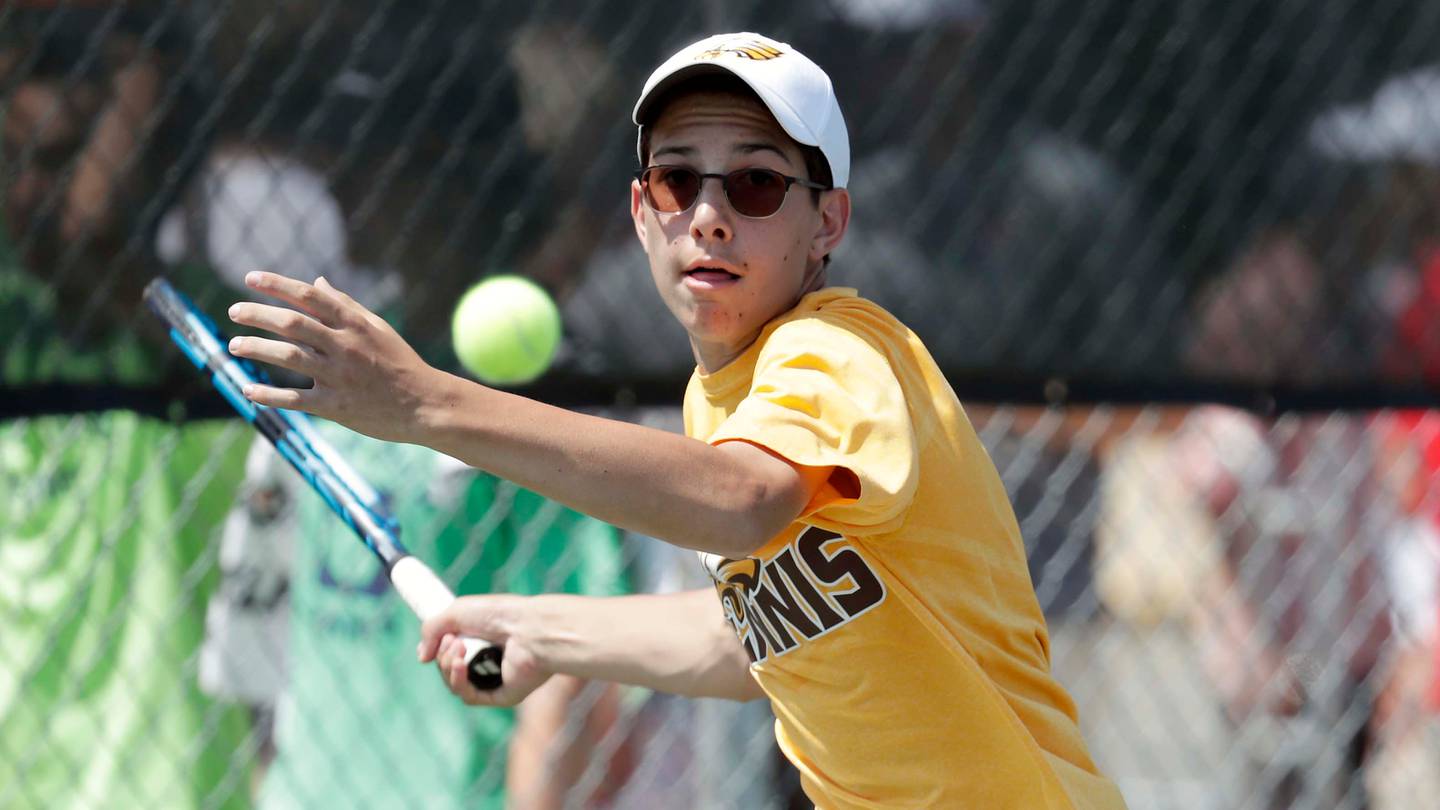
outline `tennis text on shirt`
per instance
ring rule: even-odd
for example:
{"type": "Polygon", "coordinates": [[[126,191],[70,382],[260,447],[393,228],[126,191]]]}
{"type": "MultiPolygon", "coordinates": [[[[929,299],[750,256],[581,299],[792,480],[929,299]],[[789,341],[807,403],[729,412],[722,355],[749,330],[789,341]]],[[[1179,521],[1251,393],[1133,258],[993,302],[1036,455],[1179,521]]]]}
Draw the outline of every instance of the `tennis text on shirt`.
{"type": "Polygon", "coordinates": [[[758,663],[793,650],[804,640],[813,640],[847,623],[885,601],[886,588],[859,551],[834,532],[812,526],[768,560],[752,557],[734,561],[714,555],[704,555],[705,565],[717,587],[726,617],[744,646],[751,661],[758,663]]]}

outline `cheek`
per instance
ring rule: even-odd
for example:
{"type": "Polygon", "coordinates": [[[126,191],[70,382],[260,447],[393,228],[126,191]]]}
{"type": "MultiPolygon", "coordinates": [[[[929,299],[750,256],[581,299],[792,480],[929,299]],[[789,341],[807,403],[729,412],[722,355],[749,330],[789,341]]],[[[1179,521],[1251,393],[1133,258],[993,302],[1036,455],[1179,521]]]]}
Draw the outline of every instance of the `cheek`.
{"type": "Polygon", "coordinates": [[[681,242],[688,232],[688,220],[680,216],[672,216],[666,221],[662,221],[659,216],[653,212],[647,212],[647,233],[649,237],[649,243],[654,249],[665,250],[672,249],[681,242]]]}
{"type": "MultiPolygon", "coordinates": [[[[796,263],[803,265],[807,262],[812,239],[816,225],[812,211],[797,210],[790,213],[792,217],[787,217],[783,227],[778,230],[771,244],[780,248],[776,253],[786,265],[796,263]]],[[[791,203],[801,202],[792,199],[791,203]]]]}
{"type": "Polygon", "coordinates": [[[781,249],[777,252],[780,266],[784,271],[783,275],[788,278],[793,276],[798,281],[799,277],[803,275],[809,259],[809,242],[803,233],[791,232],[779,243],[781,249]]]}

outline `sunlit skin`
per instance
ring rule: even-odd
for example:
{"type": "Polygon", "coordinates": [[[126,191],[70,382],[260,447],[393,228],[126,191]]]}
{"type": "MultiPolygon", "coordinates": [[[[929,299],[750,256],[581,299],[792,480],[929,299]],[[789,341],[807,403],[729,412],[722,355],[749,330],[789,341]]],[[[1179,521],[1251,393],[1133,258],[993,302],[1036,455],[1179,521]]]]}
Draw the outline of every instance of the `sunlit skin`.
{"type": "MultiPolygon", "coordinates": [[[[697,363],[706,373],[724,367],[755,342],[765,324],[826,283],[823,258],[839,244],[850,219],[850,198],[843,188],[821,192],[818,205],[809,190],[793,185],[782,208],[770,218],[754,219],[740,215],[728,204],[719,179],[705,180],[698,199],[687,212],[659,213],[646,206],[638,180],[631,185],[631,213],[661,298],[688,334],[697,363]],[[711,273],[688,273],[699,268],[721,268],[737,278],[711,273]]],[[[801,151],[756,98],[724,93],[698,93],[679,97],[662,110],[651,129],[649,165],[681,165],[703,173],[728,173],[739,169],[761,167],[808,180],[801,151]]]]}

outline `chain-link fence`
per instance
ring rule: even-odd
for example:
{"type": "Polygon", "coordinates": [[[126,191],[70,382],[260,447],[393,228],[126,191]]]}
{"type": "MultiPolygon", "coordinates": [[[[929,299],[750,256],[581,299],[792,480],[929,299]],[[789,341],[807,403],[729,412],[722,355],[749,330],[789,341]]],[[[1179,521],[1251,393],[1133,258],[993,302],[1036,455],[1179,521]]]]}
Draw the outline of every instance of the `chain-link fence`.
{"type": "MultiPolygon", "coordinates": [[[[795,777],[775,751],[766,709],[559,683],[526,714],[462,709],[411,656],[416,627],[372,563],[173,352],[138,303],[144,282],[163,273],[212,309],[243,296],[242,274],[261,266],[308,280],[322,275],[387,317],[435,364],[453,368],[448,318],[459,293],[485,275],[517,271],[541,281],[562,304],[566,334],[555,368],[529,391],[545,399],[678,429],[673,409],[694,361],[654,290],[626,211],[635,135],[628,111],[648,70],[677,47],[715,30],[760,30],[805,50],[833,76],[854,144],[854,220],[831,275],[891,309],[923,336],[961,395],[1014,500],[1051,630],[1054,669],[1076,698],[1092,752],[1136,808],[1416,808],[1440,796],[1438,619],[1440,615],[1440,417],[1434,415],[1440,351],[1440,69],[1431,53],[1440,7],[1415,0],[1284,2],[869,0],[696,3],[184,0],[0,3],[3,222],[0,261],[0,807],[499,806],[503,790],[583,807],[800,807],[795,777]]],[[[411,545],[461,591],[614,593],[702,584],[693,558],[611,530],[423,450],[383,448],[337,430],[335,439],[393,498],[411,545]]]]}

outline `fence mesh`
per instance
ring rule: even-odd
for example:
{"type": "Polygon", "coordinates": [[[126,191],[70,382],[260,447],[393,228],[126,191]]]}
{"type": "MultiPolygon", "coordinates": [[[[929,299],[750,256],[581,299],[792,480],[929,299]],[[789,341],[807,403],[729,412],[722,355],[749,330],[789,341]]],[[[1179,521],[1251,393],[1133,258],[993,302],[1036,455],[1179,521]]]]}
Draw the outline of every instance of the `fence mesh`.
{"type": "MultiPolygon", "coordinates": [[[[1435,633],[1440,611],[1440,419],[1433,411],[1440,358],[1440,71],[1431,52],[1440,6],[1415,0],[1268,2],[921,0],[485,3],[309,0],[0,3],[0,191],[0,787],[0,807],[499,806],[508,771],[516,796],[542,783],[556,805],[608,807],[800,807],[796,777],[775,751],[766,709],[557,682],[536,712],[463,711],[411,656],[416,627],[375,566],[214,396],[140,309],[139,289],[162,273],[219,315],[255,267],[331,281],[395,323],[432,363],[453,369],[449,311],[470,284],[501,271],[534,277],[561,302],[566,332],[556,365],[531,394],[671,429],[692,356],[655,292],[626,214],[635,135],[628,111],[647,72],[668,53],[710,31],[756,29],[796,45],[832,74],[851,131],[855,217],[831,276],[891,309],[922,336],[962,395],[1016,505],[1060,678],[1074,695],[1092,752],[1136,808],[1415,808],[1440,795],[1440,677],[1435,633]]],[[[393,497],[410,545],[461,591],[660,592],[703,583],[692,556],[613,531],[424,450],[385,448],[336,430],[332,437],[393,497]]]]}

